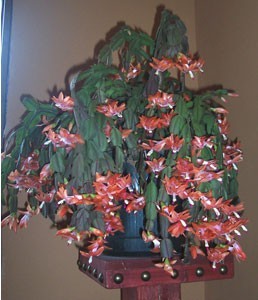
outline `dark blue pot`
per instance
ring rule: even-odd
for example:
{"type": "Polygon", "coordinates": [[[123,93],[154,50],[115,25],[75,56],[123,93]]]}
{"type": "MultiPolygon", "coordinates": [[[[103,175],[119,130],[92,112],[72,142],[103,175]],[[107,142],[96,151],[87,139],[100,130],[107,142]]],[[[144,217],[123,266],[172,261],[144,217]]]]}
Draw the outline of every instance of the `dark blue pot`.
{"type": "MultiPolygon", "coordinates": [[[[109,236],[107,239],[108,243],[107,246],[111,247],[111,250],[105,250],[104,254],[112,256],[123,256],[130,257],[134,256],[138,257],[149,256],[155,255],[151,252],[151,243],[145,243],[141,237],[144,226],[144,212],[139,210],[136,214],[132,213],[128,214],[124,209],[121,209],[120,214],[124,226],[125,232],[116,232],[113,236],[109,236]]],[[[182,246],[184,243],[184,239],[182,235],[180,238],[172,238],[173,245],[174,249],[178,254],[182,254],[182,246]]],[[[157,235],[158,221],[155,225],[154,231],[157,235]]]]}
{"type": "Polygon", "coordinates": [[[125,231],[123,232],[117,232],[112,236],[107,237],[108,244],[106,245],[112,248],[112,250],[106,250],[104,254],[115,256],[147,256],[152,254],[150,251],[151,243],[145,243],[142,239],[141,235],[144,227],[144,215],[143,211],[139,211],[136,213],[132,213],[128,214],[124,209],[121,209],[120,214],[124,227],[125,231]]]}

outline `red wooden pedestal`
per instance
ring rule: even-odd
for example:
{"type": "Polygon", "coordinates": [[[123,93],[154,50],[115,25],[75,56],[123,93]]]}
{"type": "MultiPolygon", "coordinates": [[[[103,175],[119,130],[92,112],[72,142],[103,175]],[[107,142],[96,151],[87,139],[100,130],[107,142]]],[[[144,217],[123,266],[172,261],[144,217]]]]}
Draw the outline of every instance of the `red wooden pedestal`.
{"type": "Polygon", "coordinates": [[[216,268],[212,268],[211,264],[203,257],[199,257],[188,264],[184,264],[179,260],[173,267],[175,274],[174,279],[162,269],[155,267],[154,263],[159,262],[159,258],[152,257],[134,258],[105,256],[95,257],[90,265],[87,258],[79,254],[78,265],[80,270],[85,274],[97,282],[104,287],[110,289],[121,289],[121,300],[181,300],[180,284],[189,282],[225,279],[232,278],[234,274],[233,256],[226,257],[224,264],[218,264],[216,268]]]}

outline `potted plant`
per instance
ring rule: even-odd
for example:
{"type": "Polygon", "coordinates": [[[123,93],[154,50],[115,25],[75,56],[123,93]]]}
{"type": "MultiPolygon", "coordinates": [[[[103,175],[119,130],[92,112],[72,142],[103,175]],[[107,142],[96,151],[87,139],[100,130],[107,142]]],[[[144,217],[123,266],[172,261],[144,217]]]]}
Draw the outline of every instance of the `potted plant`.
{"type": "Polygon", "coordinates": [[[215,265],[231,253],[239,260],[245,260],[245,255],[236,238],[245,227],[247,220],[241,217],[244,208],[238,197],[237,166],[242,159],[242,152],[239,147],[239,142],[228,137],[229,127],[227,119],[228,111],[218,102],[236,94],[224,89],[201,92],[187,89],[185,85],[185,75],[194,78],[196,73],[203,71],[203,59],[189,54],[185,24],[175,15],[164,9],[155,39],[141,31],[124,25],[106,44],[100,52],[96,63],[76,75],[70,85],[71,95],[65,95],[61,92],[48,102],[39,101],[31,96],[24,96],[22,101],[27,111],[23,116],[20,124],[14,129],[6,140],[2,163],[2,202],[8,208],[1,222],[16,232],[18,228],[26,228],[31,217],[40,214],[51,219],[57,228],[57,235],[67,238],[69,243],[74,241],[80,245],[82,254],[90,258],[108,250],[113,243],[117,248],[116,236],[133,228],[131,221],[138,223],[135,231],[144,242],[152,245],[151,252],[160,253],[165,271],[173,272],[170,262],[176,250],[180,251],[186,262],[190,256],[204,255],[215,265]],[[28,198],[23,209],[20,205],[20,190],[25,190],[28,198]],[[115,55],[119,63],[112,63],[115,55]],[[129,216],[126,222],[121,216],[129,216]]]}

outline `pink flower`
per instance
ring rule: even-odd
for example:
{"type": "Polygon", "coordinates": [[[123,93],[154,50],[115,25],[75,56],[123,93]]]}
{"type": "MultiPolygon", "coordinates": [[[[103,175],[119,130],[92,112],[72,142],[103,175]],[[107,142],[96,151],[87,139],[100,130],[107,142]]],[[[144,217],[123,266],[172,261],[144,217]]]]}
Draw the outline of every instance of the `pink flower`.
{"type": "Polygon", "coordinates": [[[124,201],[126,205],[126,210],[128,213],[135,212],[136,212],[143,209],[145,206],[145,200],[143,196],[139,196],[139,197],[136,196],[129,200],[130,199],[128,199],[124,201]]]}
{"type": "Polygon", "coordinates": [[[158,71],[163,72],[173,67],[174,66],[174,62],[170,59],[165,57],[161,57],[163,58],[160,60],[154,57],[153,58],[152,57],[153,61],[153,62],[150,63],[150,66],[154,69],[158,71]]]}
{"type": "Polygon", "coordinates": [[[207,256],[210,261],[213,262],[213,268],[215,268],[216,263],[219,263],[224,260],[227,255],[229,255],[228,248],[226,247],[216,247],[214,248],[209,248],[207,249],[208,255],[209,256],[207,256]]]}
{"type": "Polygon", "coordinates": [[[204,61],[201,59],[196,59],[192,56],[191,55],[187,56],[181,53],[180,52],[177,56],[177,60],[175,64],[175,65],[181,72],[185,73],[189,73],[190,77],[193,78],[194,78],[194,74],[192,73],[199,71],[203,72],[202,68],[204,64],[204,61]]]}
{"type": "Polygon", "coordinates": [[[72,111],[74,107],[74,99],[69,96],[65,97],[64,96],[62,92],[60,92],[58,98],[54,97],[52,97],[52,99],[55,103],[55,105],[59,108],[64,111],[72,111]]]}
{"type": "Polygon", "coordinates": [[[118,105],[118,101],[113,101],[115,100],[108,99],[107,102],[107,104],[105,104],[97,106],[96,110],[101,113],[108,117],[113,117],[115,116],[122,117],[122,111],[124,111],[126,107],[125,103],[118,105]]]}
{"type": "Polygon", "coordinates": [[[68,151],[76,147],[77,144],[84,144],[84,140],[82,138],[79,134],[74,134],[70,133],[67,129],[63,128],[60,128],[59,133],[55,133],[48,125],[47,127],[49,128],[46,128],[42,131],[45,132],[46,136],[49,140],[47,143],[52,142],[53,145],[58,148],[66,148],[67,150],[68,151]]]}
{"type": "Polygon", "coordinates": [[[18,220],[17,216],[14,214],[10,214],[4,218],[1,222],[1,227],[4,227],[8,225],[9,229],[15,231],[13,232],[17,232],[18,226],[19,221],[18,220]]]}
{"type": "Polygon", "coordinates": [[[175,105],[175,103],[173,99],[174,95],[174,94],[165,93],[165,92],[158,91],[157,93],[148,97],[149,104],[145,107],[148,108],[150,108],[156,106],[157,106],[160,108],[173,108],[175,105]]]}
{"type": "Polygon", "coordinates": [[[149,117],[142,115],[144,116],[140,116],[140,121],[137,125],[137,127],[143,128],[150,133],[152,133],[157,127],[158,129],[159,119],[160,118],[154,117],[149,117]]]}
{"type": "Polygon", "coordinates": [[[169,195],[173,195],[173,201],[176,201],[176,196],[178,196],[183,199],[187,197],[187,193],[184,191],[186,191],[188,187],[188,183],[186,181],[182,180],[180,180],[175,177],[167,178],[169,177],[165,176],[163,183],[167,192],[169,195]]]}
{"type": "Polygon", "coordinates": [[[162,158],[156,159],[155,158],[151,161],[145,161],[148,166],[150,167],[151,171],[152,172],[156,174],[160,173],[165,167],[166,167],[164,163],[165,163],[165,158],[161,157],[162,158]]]}
{"type": "Polygon", "coordinates": [[[136,65],[130,64],[128,72],[127,73],[125,69],[122,69],[122,73],[123,71],[126,75],[126,77],[127,81],[136,77],[142,72],[140,63],[139,63],[136,65]]]}

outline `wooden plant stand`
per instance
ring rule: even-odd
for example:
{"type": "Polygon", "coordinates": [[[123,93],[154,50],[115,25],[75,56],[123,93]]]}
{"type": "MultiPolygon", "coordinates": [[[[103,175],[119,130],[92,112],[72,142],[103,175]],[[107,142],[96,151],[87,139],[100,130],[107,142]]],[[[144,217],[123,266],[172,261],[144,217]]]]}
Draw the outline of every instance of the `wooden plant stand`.
{"type": "Polygon", "coordinates": [[[234,265],[232,256],[228,256],[225,260],[224,264],[218,264],[215,270],[211,265],[205,257],[199,257],[188,264],[184,264],[179,260],[173,267],[175,275],[173,278],[163,270],[154,266],[154,262],[159,262],[158,258],[153,257],[133,258],[105,256],[95,257],[90,265],[86,257],[79,255],[78,264],[80,270],[85,274],[107,289],[121,289],[121,300],[181,300],[181,291],[180,287],[181,283],[225,279],[232,278],[234,274],[234,265]]]}

